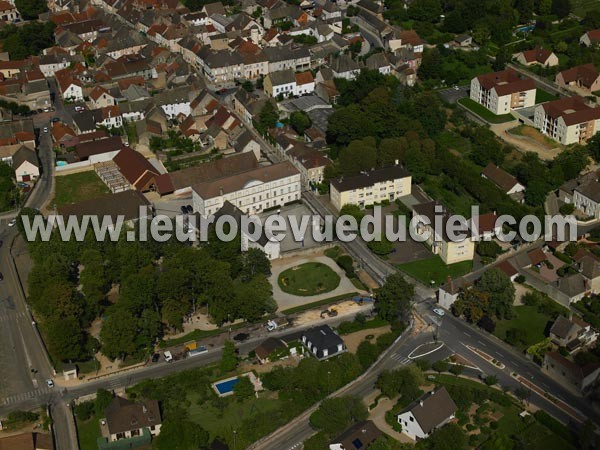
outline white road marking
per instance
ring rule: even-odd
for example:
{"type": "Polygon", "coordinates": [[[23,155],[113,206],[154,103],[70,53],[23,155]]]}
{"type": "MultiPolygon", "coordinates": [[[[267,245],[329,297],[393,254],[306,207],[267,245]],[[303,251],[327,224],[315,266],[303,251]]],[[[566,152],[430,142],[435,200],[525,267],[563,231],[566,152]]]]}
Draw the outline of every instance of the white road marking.
{"type": "Polygon", "coordinates": [[[464,334],[469,337],[470,337],[472,336],[468,333],[463,331],[463,335],[464,334]]]}
{"type": "Polygon", "coordinates": [[[485,346],[485,345],[482,341],[478,340],[478,343],[483,346],[485,346]]]}

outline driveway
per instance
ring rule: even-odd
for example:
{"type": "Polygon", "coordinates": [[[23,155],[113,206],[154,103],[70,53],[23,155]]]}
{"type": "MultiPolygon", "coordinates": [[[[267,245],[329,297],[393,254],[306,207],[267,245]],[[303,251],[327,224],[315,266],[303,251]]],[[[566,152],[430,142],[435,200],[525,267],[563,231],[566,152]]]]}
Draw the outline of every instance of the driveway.
{"type": "Polygon", "coordinates": [[[342,269],[330,258],[323,255],[318,256],[305,257],[301,256],[297,257],[280,259],[272,261],[272,273],[269,279],[273,287],[273,296],[277,303],[279,311],[310,303],[358,291],[357,289],[347,277],[342,269]],[[298,296],[286,293],[281,290],[278,283],[279,275],[284,271],[292,267],[309,262],[317,262],[325,264],[340,276],[340,283],[336,289],[323,294],[311,296],[298,296]]]}
{"type": "Polygon", "coordinates": [[[458,86],[458,89],[454,88],[455,87],[445,89],[438,91],[440,95],[446,102],[450,104],[454,104],[458,102],[462,98],[469,96],[468,92],[470,88],[469,84],[464,86],[458,86]]]}

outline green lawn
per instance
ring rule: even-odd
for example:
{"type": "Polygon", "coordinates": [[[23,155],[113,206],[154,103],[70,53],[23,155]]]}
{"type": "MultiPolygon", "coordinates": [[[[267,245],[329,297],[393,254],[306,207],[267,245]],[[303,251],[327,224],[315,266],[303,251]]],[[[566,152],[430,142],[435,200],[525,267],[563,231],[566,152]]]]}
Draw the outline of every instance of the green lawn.
{"type": "Polygon", "coordinates": [[[462,98],[457,102],[464,106],[487,122],[495,124],[501,123],[508,122],[515,119],[511,114],[497,115],[493,113],[483,106],[469,98],[462,98]]]}
{"type": "Polygon", "coordinates": [[[514,309],[515,317],[509,320],[502,320],[497,323],[494,334],[501,339],[505,339],[507,330],[514,328],[525,330],[527,334],[527,342],[519,345],[519,348],[524,349],[538,342],[542,341],[545,337],[544,332],[548,322],[552,319],[546,314],[539,313],[537,306],[516,306],[514,309]]]}
{"type": "MultiPolygon", "coordinates": [[[[283,402],[277,399],[257,398],[251,398],[240,403],[234,399],[235,396],[223,400],[224,409],[221,412],[211,401],[199,403],[196,401],[194,394],[187,397],[192,402],[188,410],[190,420],[197,423],[209,432],[211,439],[218,437],[223,437],[228,443],[233,443],[233,430],[238,430],[242,428],[242,423],[252,417],[271,413],[276,417],[278,411],[284,406],[283,402]]],[[[252,443],[239,433],[236,436],[237,449],[245,448],[252,443]]],[[[274,423],[275,427],[278,425],[274,423]]]]}
{"type": "Polygon", "coordinates": [[[286,270],[280,274],[278,281],[279,287],[285,292],[293,295],[304,296],[309,296],[321,294],[329,292],[337,288],[340,283],[340,277],[328,266],[322,263],[314,262],[309,262],[286,270]]]}
{"type": "Polygon", "coordinates": [[[439,254],[430,258],[398,265],[399,269],[420,281],[426,285],[430,285],[432,280],[438,286],[446,281],[447,277],[455,278],[470,272],[473,266],[472,261],[465,261],[449,265],[444,264],[439,254]]]}
{"type": "Polygon", "coordinates": [[[99,418],[94,416],[90,419],[86,421],[77,421],[76,425],[77,425],[79,444],[80,450],[98,450],[97,439],[100,435],[99,418]]]}
{"type": "Polygon", "coordinates": [[[107,187],[94,171],[87,171],[68,175],[56,177],[56,189],[54,203],[59,206],[96,198],[102,195],[110,192],[107,187]]]}
{"type": "Polygon", "coordinates": [[[559,99],[558,98],[558,97],[548,92],[538,88],[536,90],[536,94],[535,103],[537,104],[555,100],[559,99]]]}

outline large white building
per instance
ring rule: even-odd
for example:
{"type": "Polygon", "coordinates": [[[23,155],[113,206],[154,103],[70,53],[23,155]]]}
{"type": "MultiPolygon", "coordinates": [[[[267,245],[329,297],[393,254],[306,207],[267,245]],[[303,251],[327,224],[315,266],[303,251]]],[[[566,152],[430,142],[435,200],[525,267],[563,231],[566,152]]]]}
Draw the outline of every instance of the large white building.
{"type": "Polygon", "coordinates": [[[474,101],[484,106],[493,113],[498,115],[507,114],[512,110],[521,108],[534,106],[535,102],[536,90],[534,80],[527,78],[520,78],[516,71],[512,69],[507,69],[503,71],[481,75],[472,79],[470,93],[470,98],[474,101]]]}
{"type": "Polygon", "coordinates": [[[585,144],[600,128],[600,108],[593,108],[586,105],[584,99],[575,95],[574,97],[568,97],[538,105],[535,110],[534,119],[534,124],[541,132],[562,144],[567,145],[575,143],[585,144]]]}
{"type": "Polygon", "coordinates": [[[346,204],[358,205],[361,209],[367,206],[384,201],[393,201],[400,197],[411,194],[411,182],[412,178],[409,172],[400,165],[396,165],[388,167],[376,169],[350,177],[344,177],[333,180],[330,185],[330,199],[334,207],[339,211],[346,204]]]}
{"type": "Polygon", "coordinates": [[[454,418],[457,407],[445,388],[445,386],[427,393],[411,404],[398,414],[397,419],[398,423],[402,426],[402,432],[414,440],[427,438],[434,431],[447,423],[454,418]]]}
{"type": "Polygon", "coordinates": [[[193,205],[194,211],[205,217],[216,213],[227,200],[246,214],[255,214],[270,208],[280,206],[293,201],[300,200],[301,192],[301,176],[299,171],[288,161],[265,167],[261,167],[231,176],[197,184],[192,187],[193,195],[193,205]]]}

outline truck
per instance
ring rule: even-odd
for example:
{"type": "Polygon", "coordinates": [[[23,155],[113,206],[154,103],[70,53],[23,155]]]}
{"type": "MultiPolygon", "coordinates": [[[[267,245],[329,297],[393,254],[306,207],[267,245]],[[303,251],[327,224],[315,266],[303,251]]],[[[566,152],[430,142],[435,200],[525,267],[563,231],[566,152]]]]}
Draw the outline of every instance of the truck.
{"type": "Polygon", "coordinates": [[[287,318],[277,318],[269,320],[265,323],[265,326],[269,332],[273,331],[277,329],[281,329],[286,327],[289,326],[290,322],[287,318]]]}
{"type": "Polygon", "coordinates": [[[187,355],[188,357],[192,357],[197,356],[201,354],[205,353],[209,350],[204,346],[202,345],[198,345],[193,349],[188,350],[187,355]]]}
{"type": "Polygon", "coordinates": [[[373,300],[375,299],[371,296],[356,296],[352,298],[353,301],[359,304],[367,303],[375,301],[373,300]]]}

